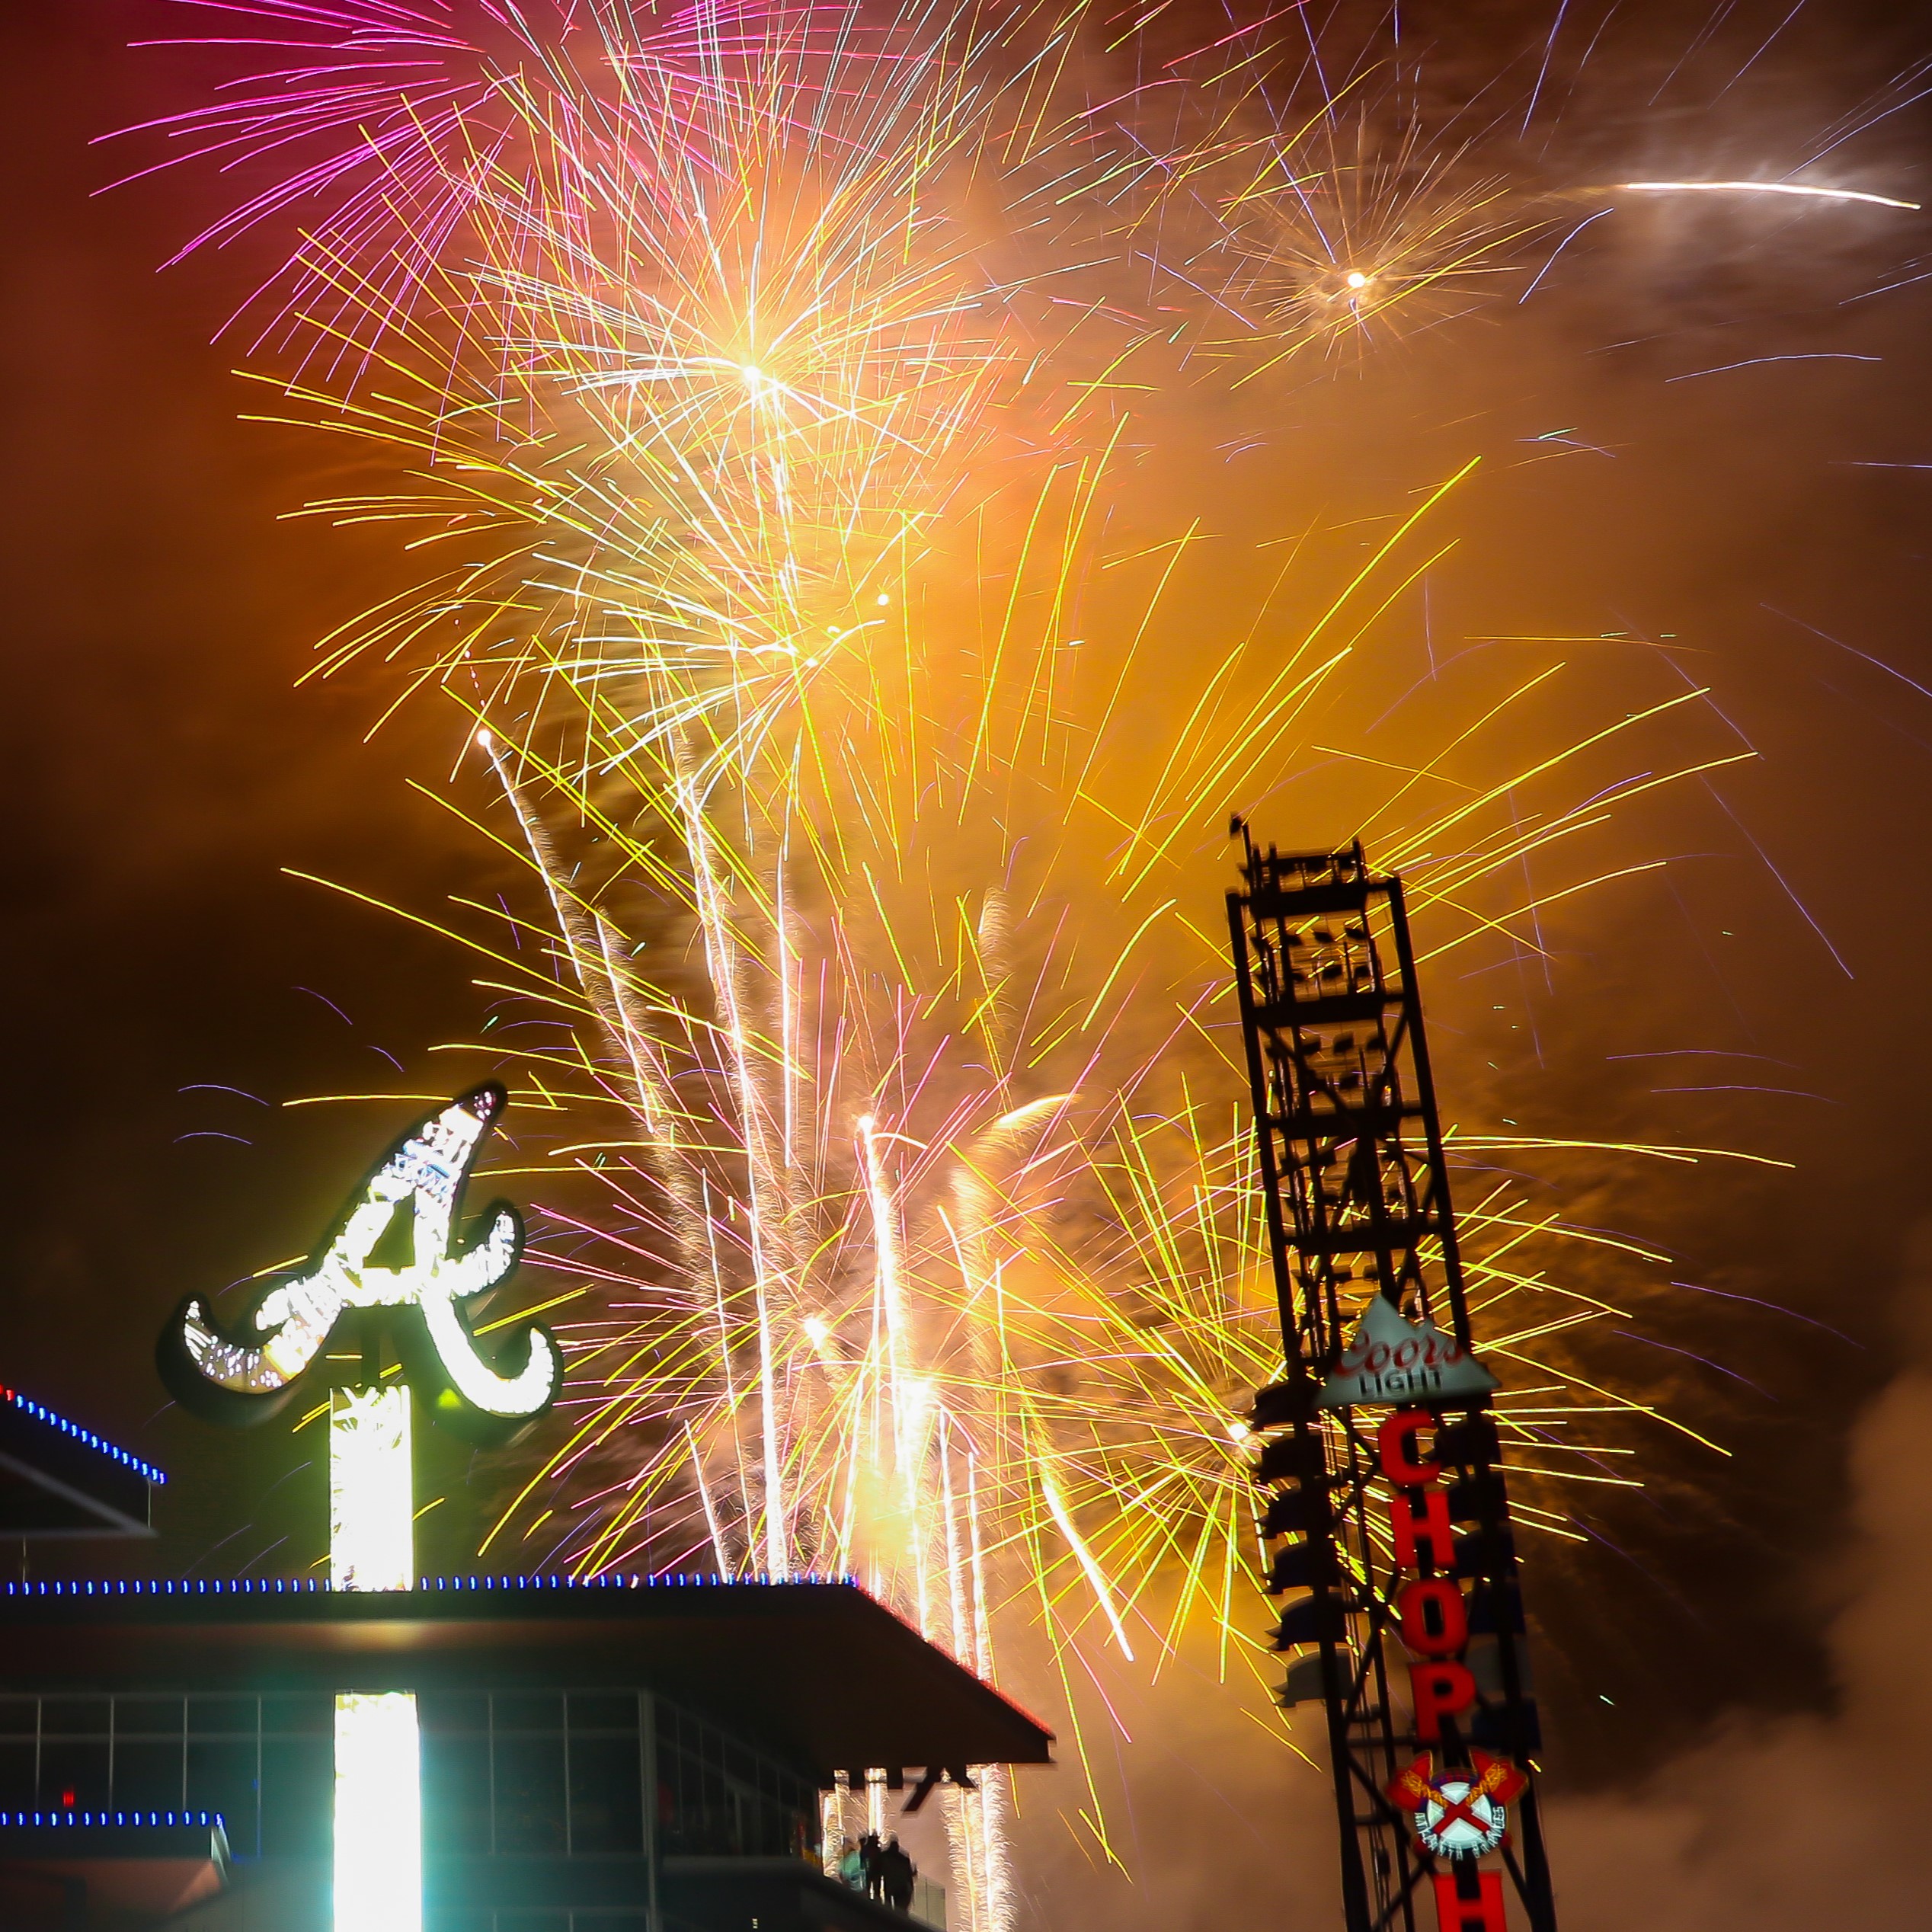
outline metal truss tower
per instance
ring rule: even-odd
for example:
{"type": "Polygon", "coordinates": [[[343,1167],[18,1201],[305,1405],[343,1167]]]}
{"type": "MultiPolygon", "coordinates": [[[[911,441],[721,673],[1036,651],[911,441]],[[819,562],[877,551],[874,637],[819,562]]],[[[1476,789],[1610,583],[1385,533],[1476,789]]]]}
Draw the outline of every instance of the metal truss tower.
{"type": "Polygon", "coordinates": [[[1400,880],[1371,875],[1360,848],[1304,856],[1258,850],[1239,822],[1245,852],[1241,888],[1228,895],[1232,944],[1284,1348],[1284,1380],[1259,1393],[1252,1421],[1262,1443],[1255,1475],[1269,1491],[1264,1527],[1275,1543],[1269,1587],[1287,1597],[1275,1647],[1294,1652],[1282,1700],[1325,1706],[1339,1837],[1346,1932],[1419,1932],[1432,1914],[1442,1932],[1555,1932],[1556,1914],[1531,1773],[1540,1738],[1530,1687],[1518,1569],[1487,1374],[1476,1361],[1400,880]]]}

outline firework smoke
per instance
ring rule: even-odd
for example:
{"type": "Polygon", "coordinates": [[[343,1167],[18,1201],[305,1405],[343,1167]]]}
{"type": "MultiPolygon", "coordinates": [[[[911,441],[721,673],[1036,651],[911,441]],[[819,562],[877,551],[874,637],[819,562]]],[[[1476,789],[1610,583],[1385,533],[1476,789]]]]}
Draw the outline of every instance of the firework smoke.
{"type": "MultiPolygon", "coordinates": [[[[1433,963],[1549,965],[1575,897],[1659,863],[1630,833],[1654,796],[1753,756],[1662,638],[1531,638],[1449,668],[1412,625],[1488,476],[1466,459],[1412,471],[1358,517],[1321,513],[1295,489],[1294,385],[1533,289],[1575,224],[1483,164],[1479,123],[1429,122],[1412,74],[1163,24],[1015,9],[418,10],[351,0],[330,13],[256,0],[239,82],[157,131],[251,184],[202,242],[298,225],[303,238],[233,325],[277,416],[351,439],[369,479],[313,507],[404,536],[407,581],[327,642],[321,669],[380,657],[405,699],[437,693],[456,707],[454,757],[489,787],[453,795],[528,875],[516,936],[471,902],[457,923],[526,1031],[484,1040],[557,1123],[533,1157],[566,1292],[579,1290],[567,1436],[510,1500],[492,1540],[568,1565],[849,1571],[977,1670],[1017,1668],[1069,1713],[1079,1760],[1112,1717],[1097,1666],[1161,1662],[1210,1631],[1219,1670],[1268,1683],[1242,1412],[1278,1364],[1211,899],[1227,810],[1287,815],[1409,876],[1433,963]]],[[[1571,1488],[1628,1484],[1622,1423],[1703,1432],[1593,1365],[1590,1332],[1624,1312],[1613,1285],[1665,1258],[1546,1201],[1543,1182],[1599,1169],[1604,1150],[1499,1125],[1454,1137],[1485,1351],[1506,1367],[1525,1519],[1572,1540],[1571,1488]]],[[[973,1932],[1012,1922],[1003,1783],[956,1798],[954,1873],[973,1932]]],[[[1065,1807],[1089,1856],[1119,1857],[1099,1803],[1065,1807]]],[[[1619,1158],[1680,1166],[1716,1156],[1632,1136],[1619,1158]]]]}

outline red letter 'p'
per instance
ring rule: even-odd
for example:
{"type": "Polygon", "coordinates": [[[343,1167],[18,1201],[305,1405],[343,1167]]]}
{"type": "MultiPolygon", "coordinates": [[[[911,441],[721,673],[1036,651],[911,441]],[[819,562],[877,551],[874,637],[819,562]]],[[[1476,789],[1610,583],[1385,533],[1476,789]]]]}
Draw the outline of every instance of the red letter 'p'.
{"type": "Polygon", "coordinates": [[[1411,1686],[1417,1737],[1423,1742],[1438,1742],[1441,1737],[1441,1719],[1460,1715],[1474,1703],[1477,1690],[1473,1675],[1463,1664],[1451,1661],[1432,1661],[1409,1665],[1411,1686]]]}

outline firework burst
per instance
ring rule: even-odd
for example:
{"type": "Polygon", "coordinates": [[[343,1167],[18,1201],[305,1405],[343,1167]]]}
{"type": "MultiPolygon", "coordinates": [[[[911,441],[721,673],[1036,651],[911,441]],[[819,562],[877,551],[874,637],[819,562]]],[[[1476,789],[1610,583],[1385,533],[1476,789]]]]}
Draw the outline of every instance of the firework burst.
{"type": "MultiPolygon", "coordinates": [[[[1201,897],[1226,816],[1326,766],[1323,832],[1363,831],[1411,878],[1435,948],[1539,951],[1542,909],[1607,875],[1600,830],[1620,803],[1744,752],[1669,668],[1639,654],[1646,695],[1552,705],[1566,669],[1556,651],[1449,681],[1408,755],[1367,748],[1403,597],[1442,555],[1466,469],[1440,478],[1347,560],[1181,519],[1150,481],[1138,399],[1190,358],[1229,391],[1284,361],[1440,318],[1537,230],[1460,162],[1324,93],[1294,136],[1253,135],[1251,78],[1166,126],[1101,99],[1105,38],[1076,14],[812,9],[788,14],[337,6],[254,5],[248,82],[162,128],[194,156],[278,171],[203,235],[218,242],[299,211],[305,238],[249,304],[251,367],[284,416],[357,440],[377,480],[315,510],[396,525],[412,567],[403,589],[328,641],[320,669],[372,654],[461,708],[461,753],[491,781],[478,832],[516,855],[531,889],[512,936],[473,904],[462,926],[494,990],[539,1025],[507,1058],[555,1129],[530,1150],[572,1326],[568,1431],[510,1500],[493,1536],[565,1565],[847,1571],[989,1676],[1003,1645],[1049,1660],[1080,1735],[1083,1649],[1159,1655],[1201,1623],[1259,1675],[1259,1558],[1241,1413],[1281,1366],[1213,913],[1201,897]]],[[[1576,1335],[1611,1308],[1588,1264],[1611,1238],[1569,1227],[1501,1170],[1466,1192],[1473,1294],[1490,1351],[1519,1368],[1503,1415],[1542,1478],[1524,1513],[1564,1535],[1563,1479],[1624,1481],[1572,1425],[1642,1403],[1593,1386],[1576,1335]]],[[[974,1932],[1011,1923],[1003,1784],[955,1794],[955,1875],[974,1932]]],[[[1452,1144],[1479,1166],[1535,1144],[1462,1134],[1452,1144]]]]}

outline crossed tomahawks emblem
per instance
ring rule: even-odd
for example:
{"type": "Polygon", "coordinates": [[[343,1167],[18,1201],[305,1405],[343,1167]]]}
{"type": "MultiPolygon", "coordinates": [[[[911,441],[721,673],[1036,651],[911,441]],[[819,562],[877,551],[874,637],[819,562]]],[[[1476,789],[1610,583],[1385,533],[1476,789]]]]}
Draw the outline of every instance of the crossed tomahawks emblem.
{"type": "Polygon", "coordinates": [[[393,1342],[411,1387],[429,1400],[436,1418],[497,1440],[522,1431],[553,1399],[561,1380],[561,1356],[550,1332],[534,1322],[522,1329],[522,1362],[507,1373],[480,1349],[469,1316],[476,1298],[507,1281],[521,1256],[524,1230],[515,1208],[499,1201],[485,1210],[481,1234],[459,1246],[458,1220],[469,1170],[507,1103],[506,1091],[495,1082],[485,1083],[417,1122],[395,1143],[304,1271],[270,1284],[229,1334],[216,1324],[198,1297],[184,1300],[162,1333],[157,1358],[164,1380],[179,1400],[212,1419],[246,1424],[268,1419],[286,1406],[346,1316],[360,1315],[366,1348],[371,1323],[379,1323],[393,1342]]]}
{"type": "Polygon", "coordinates": [[[1528,1780],[1511,1761],[1473,1749],[1470,1770],[1448,1767],[1437,1774],[1431,1753],[1423,1753],[1387,1786],[1387,1795],[1397,1807],[1411,1814],[1419,1849],[1436,1857],[1475,1857],[1499,1847],[1506,1838],[1506,1804],[1521,1793],[1528,1780]]]}

